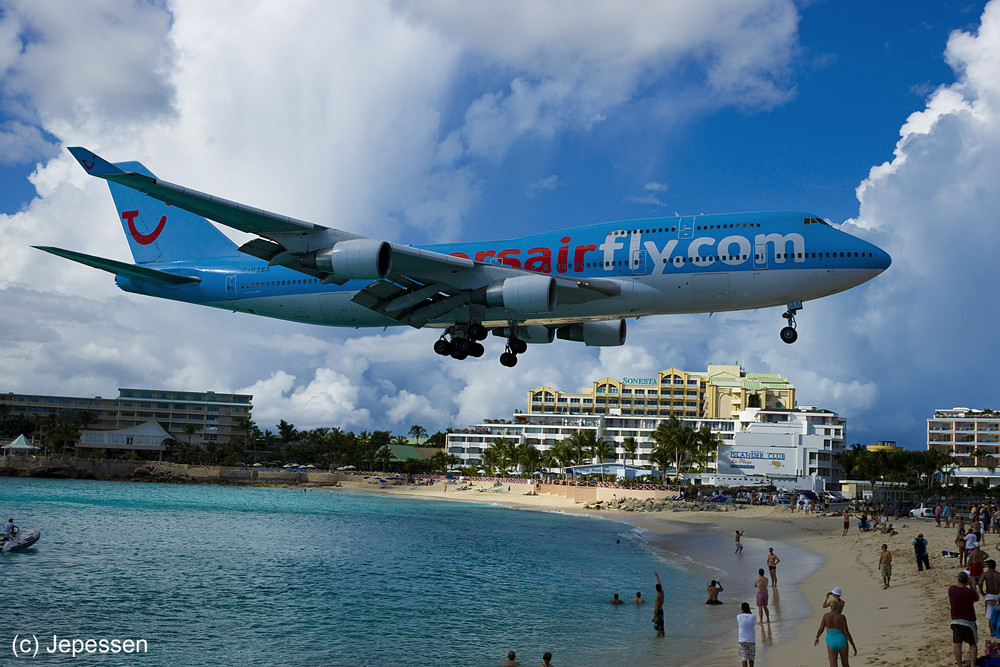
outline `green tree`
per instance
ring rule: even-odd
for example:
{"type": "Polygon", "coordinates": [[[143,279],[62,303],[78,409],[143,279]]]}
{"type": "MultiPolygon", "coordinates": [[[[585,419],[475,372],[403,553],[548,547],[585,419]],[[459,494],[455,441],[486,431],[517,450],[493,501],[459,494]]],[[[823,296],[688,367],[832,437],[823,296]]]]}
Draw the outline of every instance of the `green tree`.
{"type": "Polygon", "coordinates": [[[416,439],[418,445],[421,437],[427,437],[428,433],[422,426],[418,425],[413,425],[409,430],[410,436],[416,439]]]}
{"type": "Polygon", "coordinates": [[[614,447],[602,438],[597,444],[595,450],[596,457],[602,466],[602,480],[606,479],[603,466],[604,461],[608,459],[616,460],[616,453],[614,447]]]}
{"type": "Polygon", "coordinates": [[[622,441],[621,445],[627,461],[631,460],[634,463],[639,444],[636,438],[632,436],[627,436],[622,441]]]}

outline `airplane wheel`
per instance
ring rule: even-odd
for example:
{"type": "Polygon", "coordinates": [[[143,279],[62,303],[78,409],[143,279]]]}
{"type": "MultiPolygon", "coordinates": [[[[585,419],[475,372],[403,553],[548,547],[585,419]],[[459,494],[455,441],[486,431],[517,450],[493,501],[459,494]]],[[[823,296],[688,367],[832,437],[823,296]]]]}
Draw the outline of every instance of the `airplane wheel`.
{"type": "Polygon", "coordinates": [[[467,356],[469,354],[472,344],[472,342],[465,338],[456,337],[452,339],[451,344],[453,349],[458,351],[467,356]]]}
{"type": "Polygon", "coordinates": [[[447,340],[443,339],[438,339],[434,344],[433,348],[436,353],[443,356],[448,356],[451,352],[451,345],[447,340]]]}
{"type": "Polygon", "coordinates": [[[488,332],[484,326],[478,323],[474,323],[468,326],[468,335],[471,340],[476,341],[481,341],[486,339],[488,332]]]}
{"type": "Polygon", "coordinates": [[[485,352],[485,348],[482,344],[477,342],[473,342],[470,347],[469,356],[473,357],[478,358],[483,356],[485,352]]]}
{"type": "Polygon", "coordinates": [[[502,366],[509,367],[514,367],[517,363],[517,357],[514,353],[506,352],[500,356],[500,362],[502,366]]]}
{"type": "Polygon", "coordinates": [[[520,354],[524,353],[527,349],[527,343],[520,339],[514,338],[509,339],[509,344],[511,351],[515,354],[520,354]]]}
{"type": "Polygon", "coordinates": [[[787,344],[793,344],[797,339],[797,332],[794,328],[790,327],[785,327],[780,331],[780,336],[781,340],[787,344]]]}
{"type": "Polygon", "coordinates": [[[459,360],[463,360],[467,358],[469,352],[457,350],[453,348],[450,354],[453,359],[459,360]]]}

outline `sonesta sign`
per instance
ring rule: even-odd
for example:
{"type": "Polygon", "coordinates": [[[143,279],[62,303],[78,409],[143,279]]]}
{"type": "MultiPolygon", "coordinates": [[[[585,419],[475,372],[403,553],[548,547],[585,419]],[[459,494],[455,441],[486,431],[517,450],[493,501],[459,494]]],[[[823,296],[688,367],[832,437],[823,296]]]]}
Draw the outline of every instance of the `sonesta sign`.
{"type": "Polygon", "coordinates": [[[636,378],[626,377],[621,379],[623,384],[638,385],[656,385],[657,383],[656,378],[636,378]]]}

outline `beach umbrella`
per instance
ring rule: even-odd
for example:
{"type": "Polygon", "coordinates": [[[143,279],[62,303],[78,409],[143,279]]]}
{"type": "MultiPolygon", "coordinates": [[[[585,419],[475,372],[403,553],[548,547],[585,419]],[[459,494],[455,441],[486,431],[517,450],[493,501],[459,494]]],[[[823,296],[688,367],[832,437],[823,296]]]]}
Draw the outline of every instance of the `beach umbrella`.
{"type": "Polygon", "coordinates": [[[258,462],[253,464],[253,467],[262,467],[264,466],[260,463],[258,462]]]}
{"type": "Polygon", "coordinates": [[[295,467],[295,465],[290,463],[282,466],[282,468],[286,468],[284,469],[295,467]]]}
{"type": "Polygon", "coordinates": [[[314,469],[316,466],[312,464],[307,464],[309,465],[305,466],[307,468],[314,469]]]}

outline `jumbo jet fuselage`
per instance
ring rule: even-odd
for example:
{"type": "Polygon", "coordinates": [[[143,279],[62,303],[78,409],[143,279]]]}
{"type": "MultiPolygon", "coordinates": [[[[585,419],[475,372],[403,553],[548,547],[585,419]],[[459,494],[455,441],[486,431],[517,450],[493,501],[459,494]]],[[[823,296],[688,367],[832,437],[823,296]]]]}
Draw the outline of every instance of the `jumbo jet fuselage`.
{"type": "MultiPolygon", "coordinates": [[[[584,282],[593,278],[618,284],[620,293],[606,298],[575,303],[557,302],[552,311],[524,317],[525,323],[555,326],[569,322],[592,321],[666,314],[713,312],[761,308],[820,298],[861,284],[880,274],[891,263],[887,254],[876,246],[837,229],[808,214],[771,212],[662,218],[598,224],[506,240],[429,246],[430,250],[490,265],[507,266],[584,282]]],[[[293,321],[335,326],[366,327],[400,325],[401,321],[350,301],[368,281],[349,281],[342,285],[325,284],[302,273],[249,257],[226,257],[211,261],[175,262],[158,266],[176,273],[200,278],[200,282],[168,287],[119,275],[117,284],[126,291],[293,321]]],[[[503,308],[487,308],[482,323],[488,327],[506,327],[511,320],[503,308]]],[[[428,322],[428,326],[446,327],[456,320],[454,312],[428,322]]]]}

